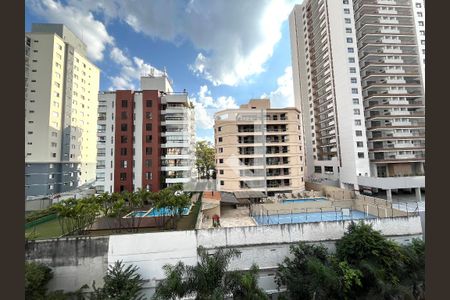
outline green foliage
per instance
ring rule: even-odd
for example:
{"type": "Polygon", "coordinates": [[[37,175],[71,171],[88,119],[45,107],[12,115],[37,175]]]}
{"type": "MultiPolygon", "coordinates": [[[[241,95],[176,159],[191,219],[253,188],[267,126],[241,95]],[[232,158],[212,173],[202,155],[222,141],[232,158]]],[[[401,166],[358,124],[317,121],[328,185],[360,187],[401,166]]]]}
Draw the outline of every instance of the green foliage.
{"type": "Polygon", "coordinates": [[[339,277],[331,262],[330,257],[327,252],[326,248],[320,245],[310,245],[302,242],[297,245],[291,246],[290,251],[293,258],[286,257],[283,262],[279,267],[276,277],[276,282],[279,287],[286,286],[288,296],[292,299],[338,299],[340,286],[339,277]]]}
{"type": "Polygon", "coordinates": [[[104,283],[103,287],[99,288],[95,287],[95,282],[93,282],[93,292],[90,297],[91,300],[105,300],[109,299],[120,300],[140,300],[145,298],[141,294],[142,287],[144,282],[140,274],[137,273],[138,267],[131,265],[125,267],[121,261],[117,261],[114,265],[108,267],[107,274],[103,277],[104,283]]]}
{"type": "Polygon", "coordinates": [[[232,295],[234,299],[240,299],[263,300],[268,299],[264,292],[257,285],[257,276],[258,270],[257,266],[253,266],[248,272],[228,272],[227,269],[231,259],[240,255],[240,252],[235,249],[225,249],[221,248],[210,255],[204,248],[199,247],[198,251],[199,261],[196,266],[186,266],[182,262],[178,262],[175,266],[167,265],[163,267],[166,275],[166,279],[159,283],[154,294],[153,299],[177,299],[194,294],[195,299],[218,299],[223,300],[227,296],[232,295]]]}
{"type": "Polygon", "coordinates": [[[257,265],[253,264],[249,271],[245,272],[231,272],[226,280],[229,282],[225,282],[226,285],[231,287],[231,292],[234,300],[264,300],[269,299],[268,297],[262,289],[258,287],[258,282],[257,277],[259,269],[257,265]]]}
{"type": "Polygon", "coordinates": [[[362,222],[351,224],[341,240],[336,243],[336,253],[338,260],[347,262],[352,268],[360,270],[363,274],[361,279],[362,283],[361,287],[353,286],[354,296],[361,296],[366,294],[368,290],[373,290],[381,294],[385,290],[394,288],[399,286],[400,282],[400,276],[405,258],[400,245],[382,236],[380,232],[373,230],[372,226],[362,222]]]}
{"type": "Polygon", "coordinates": [[[25,299],[36,300],[45,299],[47,291],[46,284],[51,280],[53,276],[52,271],[50,268],[43,264],[35,262],[25,262],[25,299]]]}
{"type": "Polygon", "coordinates": [[[53,207],[49,207],[49,208],[41,210],[28,213],[25,217],[25,223],[28,223],[37,220],[41,218],[52,214],[55,213],[54,209],[53,207]]]}
{"type": "Polygon", "coordinates": [[[167,208],[171,210],[174,214],[172,221],[172,227],[175,228],[176,222],[182,215],[184,209],[190,205],[191,201],[190,196],[186,193],[181,193],[179,194],[175,192],[182,190],[180,185],[174,185],[176,186],[169,187],[162,190],[157,193],[154,193],[151,197],[156,208],[160,209],[163,208],[167,208]]]}
{"type": "Polygon", "coordinates": [[[198,173],[200,177],[206,177],[208,180],[210,175],[209,171],[215,169],[215,149],[211,143],[206,141],[198,141],[195,146],[196,156],[196,166],[198,173]]]}
{"type": "Polygon", "coordinates": [[[276,279],[279,287],[286,286],[287,292],[282,296],[288,299],[413,299],[420,300],[424,299],[425,289],[424,275],[425,271],[425,243],[421,240],[415,240],[410,244],[402,246],[388,239],[373,229],[370,225],[361,222],[357,224],[352,223],[349,227],[343,238],[336,243],[336,256],[331,255],[321,246],[308,245],[301,243],[291,248],[292,258],[286,258],[279,267],[276,279]]]}

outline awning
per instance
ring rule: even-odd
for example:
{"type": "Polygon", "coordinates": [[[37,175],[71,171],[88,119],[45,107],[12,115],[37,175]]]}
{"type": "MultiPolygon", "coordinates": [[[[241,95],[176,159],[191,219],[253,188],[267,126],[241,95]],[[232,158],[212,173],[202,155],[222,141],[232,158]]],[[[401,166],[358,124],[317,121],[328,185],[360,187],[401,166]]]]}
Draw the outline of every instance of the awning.
{"type": "Polygon", "coordinates": [[[235,192],[234,195],[237,199],[242,199],[259,198],[266,198],[266,196],[264,192],[258,191],[242,191],[238,192],[235,192]]]}
{"type": "Polygon", "coordinates": [[[233,205],[237,204],[241,204],[240,203],[233,194],[234,193],[222,192],[221,193],[221,198],[220,203],[233,205]]]}

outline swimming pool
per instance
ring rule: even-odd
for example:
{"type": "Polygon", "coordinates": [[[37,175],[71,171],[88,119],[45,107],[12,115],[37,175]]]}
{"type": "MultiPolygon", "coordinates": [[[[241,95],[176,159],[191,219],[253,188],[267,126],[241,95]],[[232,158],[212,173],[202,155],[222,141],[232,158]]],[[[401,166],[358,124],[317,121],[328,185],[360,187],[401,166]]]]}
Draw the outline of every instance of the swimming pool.
{"type": "MultiPolygon", "coordinates": [[[[157,209],[158,208],[154,208],[145,216],[147,217],[166,216],[170,216],[174,215],[174,213],[171,209],[167,208],[163,208],[157,209]]],[[[190,211],[191,207],[187,207],[183,209],[182,215],[188,215],[190,211]]]]}
{"type": "Polygon", "coordinates": [[[135,211],[131,212],[131,213],[126,216],[128,217],[142,217],[147,216],[145,215],[149,212],[147,211],[135,211]]]}
{"type": "MultiPolygon", "coordinates": [[[[163,208],[157,209],[158,208],[153,208],[149,211],[134,211],[126,215],[124,218],[139,217],[151,217],[166,216],[170,216],[174,215],[174,214],[171,209],[167,208],[163,208]]],[[[192,206],[192,205],[189,207],[187,207],[183,209],[182,215],[188,215],[192,206]]]]}
{"type": "Polygon", "coordinates": [[[312,202],[327,201],[327,199],[325,198],[304,198],[300,199],[293,199],[283,200],[282,202],[283,204],[296,203],[312,202]]]}
{"type": "Polygon", "coordinates": [[[303,223],[315,222],[328,221],[337,221],[363,219],[368,219],[377,218],[374,216],[369,214],[367,215],[363,212],[355,210],[352,210],[350,215],[344,215],[339,212],[322,212],[302,213],[298,213],[262,216],[259,215],[253,216],[254,219],[258,225],[280,224],[303,223]]]}

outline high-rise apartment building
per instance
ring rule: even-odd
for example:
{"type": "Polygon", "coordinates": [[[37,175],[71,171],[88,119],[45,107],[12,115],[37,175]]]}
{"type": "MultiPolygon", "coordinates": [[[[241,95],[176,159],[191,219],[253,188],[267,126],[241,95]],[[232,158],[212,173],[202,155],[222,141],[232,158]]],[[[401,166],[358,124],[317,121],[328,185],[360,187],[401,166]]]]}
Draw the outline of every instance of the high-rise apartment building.
{"type": "Polygon", "coordinates": [[[370,188],[386,189],[390,198],[392,189],[407,188],[416,188],[419,193],[424,184],[424,106],[425,102],[424,87],[424,20],[423,1],[402,0],[305,0],[303,4],[295,6],[289,18],[290,25],[295,103],[302,112],[305,137],[307,176],[308,180],[333,180],[351,189],[370,188]]]}
{"type": "Polygon", "coordinates": [[[86,45],[67,28],[61,24],[33,24],[31,32],[26,33],[25,38],[25,190],[26,196],[38,196],[47,195],[69,191],[81,185],[95,182],[96,153],[96,132],[99,80],[99,69],[89,61],[86,55],[86,45]]]}
{"type": "Polygon", "coordinates": [[[110,192],[133,191],[139,188],[156,191],[163,187],[178,183],[187,183],[196,177],[195,168],[195,119],[194,110],[186,92],[173,92],[172,84],[166,75],[158,76],[151,75],[141,78],[141,91],[119,90],[112,92],[103,92],[99,93],[98,125],[97,180],[95,185],[98,192],[110,192]]]}
{"type": "Polygon", "coordinates": [[[303,140],[301,132],[301,120],[300,111],[295,108],[270,108],[270,99],[253,99],[247,104],[241,105],[239,109],[228,109],[216,113],[214,126],[216,157],[217,181],[217,189],[221,191],[233,192],[240,191],[261,191],[271,196],[277,193],[296,193],[304,190],[303,170],[304,166],[303,149],[303,140]]]}

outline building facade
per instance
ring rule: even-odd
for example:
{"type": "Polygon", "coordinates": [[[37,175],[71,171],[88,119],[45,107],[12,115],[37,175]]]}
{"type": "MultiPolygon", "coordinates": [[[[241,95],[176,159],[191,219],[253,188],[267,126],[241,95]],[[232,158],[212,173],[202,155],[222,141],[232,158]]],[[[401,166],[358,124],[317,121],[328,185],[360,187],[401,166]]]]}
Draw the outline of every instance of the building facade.
{"type": "Polygon", "coordinates": [[[292,193],[304,191],[304,180],[303,173],[304,165],[303,142],[300,111],[295,108],[270,108],[270,99],[253,99],[247,104],[241,105],[239,109],[228,109],[216,113],[214,126],[216,157],[217,181],[217,190],[231,192],[255,190],[263,192],[270,196],[279,193],[292,193]]]}
{"type": "Polygon", "coordinates": [[[87,185],[95,181],[96,156],[96,130],[99,82],[99,69],[87,59],[86,45],[66,27],[60,24],[33,24],[31,32],[26,33],[25,38],[25,191],[26,197],[35,196],[42,196],[66,192],[83,185],[87,185]]]}
{"type": "Polygon", "coordinates": [[[289,18],[290,25],[295,104],[302,110],[305,134],[307,174],[308,180],[332,180],[353,190],[363,187],[388,189],[389,198],[391,189],[424,187],[424,74],[423,43],[424,39],[423,1],[405,0],[307,0],[301,5],[295,6],[289,18]]]}
{"type": "Polygon", "coordinates": [[[195,171],[195,120],[194,111],[186,92],[173,92],[172,85],[166,75],[160,76],[141,77],[141,91],[119,90],[112,92],[103,92],[99,94],[98,125],[98,148],[97,177],[96,186],[97,192],[109,192],[134,191],[140,188],[152,191],[157,191],[166,186],[177,183],[186,183],[196,176],[195,171]]]}

